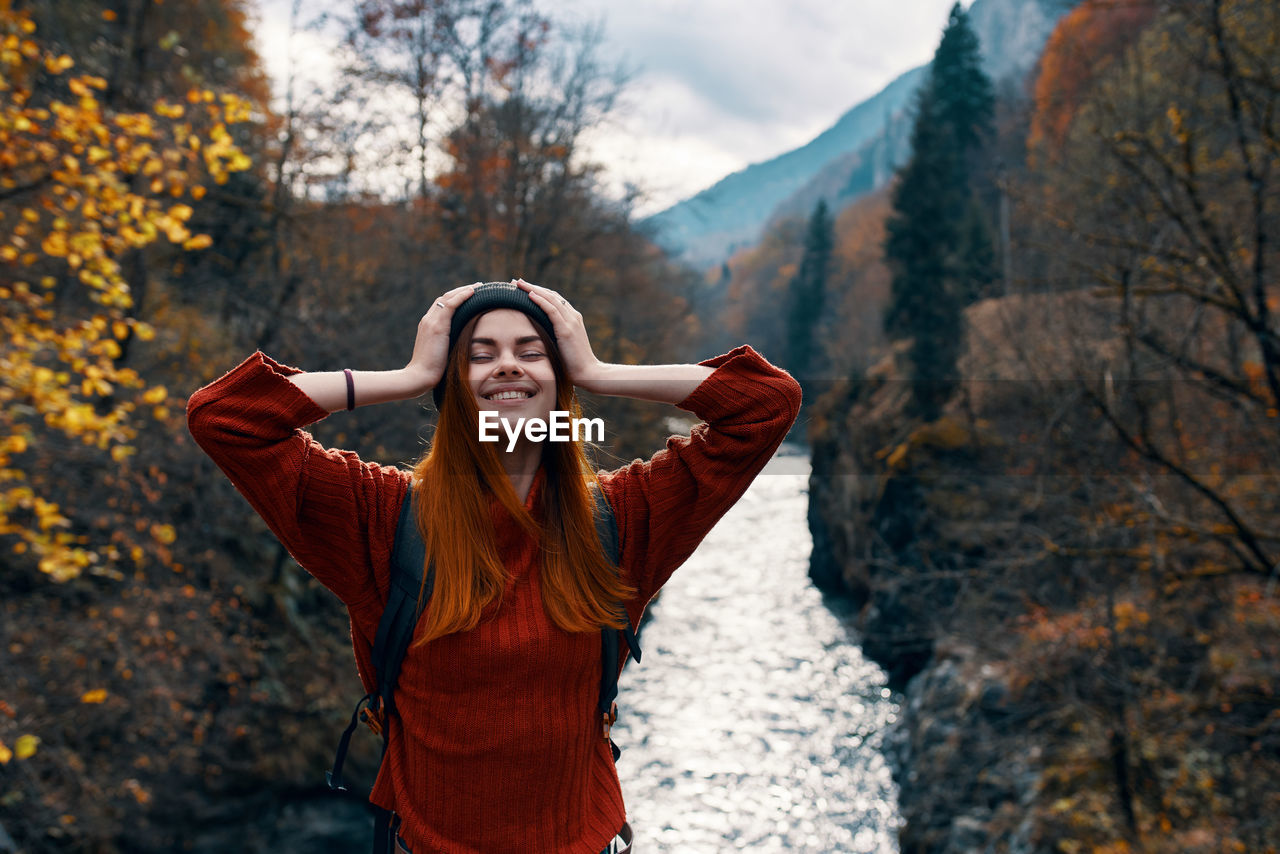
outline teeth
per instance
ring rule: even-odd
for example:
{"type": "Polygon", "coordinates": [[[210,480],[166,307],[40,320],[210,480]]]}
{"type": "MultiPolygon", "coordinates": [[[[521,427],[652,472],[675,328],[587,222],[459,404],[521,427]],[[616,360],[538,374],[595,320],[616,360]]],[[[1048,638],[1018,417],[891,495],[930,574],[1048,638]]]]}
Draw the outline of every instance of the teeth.
{"type": "Polygon", "coordinates": [[[487,396],[486,399],[491,400],[499,400],[526,399],[531,397],[531,393],[519,391],[507,391],[496,394],[487,396]]]}

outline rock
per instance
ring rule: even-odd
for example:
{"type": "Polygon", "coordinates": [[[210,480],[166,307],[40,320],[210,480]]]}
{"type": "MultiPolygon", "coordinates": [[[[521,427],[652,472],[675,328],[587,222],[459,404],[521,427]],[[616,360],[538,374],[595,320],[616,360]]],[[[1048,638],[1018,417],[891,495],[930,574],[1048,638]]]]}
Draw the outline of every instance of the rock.
{"type": "Polygon", "coordinates": [[[844,594],[849,592],[844,582],[841,564],[837,559],[832,540],[832,532],[819,508],[833,497],[830,479],[817,472],[830,470],[830,461],[825,457],[835,448],[831,442],[813,446],[814,455],[810,478],[810,500],[808,510],[808,521],[813,543],[808,574],[816,587],[825,593],[844,594]]]}

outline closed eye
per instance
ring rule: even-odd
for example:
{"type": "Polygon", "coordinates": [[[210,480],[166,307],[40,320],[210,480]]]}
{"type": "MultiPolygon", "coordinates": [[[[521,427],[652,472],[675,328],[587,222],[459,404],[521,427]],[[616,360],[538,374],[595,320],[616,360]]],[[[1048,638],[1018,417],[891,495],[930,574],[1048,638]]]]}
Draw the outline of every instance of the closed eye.
{"type": "MultiPolygon", "coordinates": [[[[531,359],[542,358],[546,355],[539,351],[528,351],[521,354],[521,358],[531,359]]],[[[480,361],[493,358],[492,354],[486,353],[473,353],[470,357],[471,361],[480,361]]]]}

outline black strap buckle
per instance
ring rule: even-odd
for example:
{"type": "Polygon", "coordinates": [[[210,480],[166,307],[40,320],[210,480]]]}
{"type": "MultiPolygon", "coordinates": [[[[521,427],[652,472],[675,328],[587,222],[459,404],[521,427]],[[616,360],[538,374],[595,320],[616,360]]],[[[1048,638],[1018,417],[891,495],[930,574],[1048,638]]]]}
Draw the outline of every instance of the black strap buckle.
{"type": "Polygon", "coordinates": [[[602,713],[602,724],[603,731],[602,740],[606,741],[610,741],[610,734],[612,725],[617,721],[617,703],[611,703],[609,712],[602,713]]]}

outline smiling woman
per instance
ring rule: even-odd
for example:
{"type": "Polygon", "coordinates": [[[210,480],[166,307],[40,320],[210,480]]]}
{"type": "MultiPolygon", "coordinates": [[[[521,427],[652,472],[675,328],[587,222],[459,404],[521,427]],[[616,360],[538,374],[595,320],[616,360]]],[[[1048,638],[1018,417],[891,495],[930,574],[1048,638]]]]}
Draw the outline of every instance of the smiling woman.
{"type": "Polygon", "coordinates": [[[187,408],[191,432],[301,564],[347,604],[360,676],[371,697],[380,697],[373,658],[392,585],[392,557],[402,520],[420,537],[435,589],[420,588],[412,635],[388,704],[370,703],[386,746],[370,799],[381,815],[379,851],[581,854],[629,851],[631,836],[608,734],[616,713],[605,699],[604,684],[625,665],[636,625],[649,601],[740,496],[773,454],[797,416],[801,397],[797,382],[746,345],[696,365],[606,365],[593,355],[581,315],[557,292],[520,281],[459,287],[439,297],[419,322],[412,358],[401,370],[303,373],[258,353],[192,397],[187,408]],[[612,472],[594,471],[579,437],[550,443],[522,435],[504,450],[476,435],[482,409],[516,422],[580,415],[576,389],[675,404],[705,419],[690,436],[674,437],[647,462],[639,460],[612,472]],[[340,409],[421,396],[430,389],[441,413],[431,446],[412,472],[365,462],[349,451],[324,448],[299,428],[340,409]],[[610,648],[615,629],[628,641],[610,648]],[[617,528],[607,549],[601,531],[617,528]]]}

